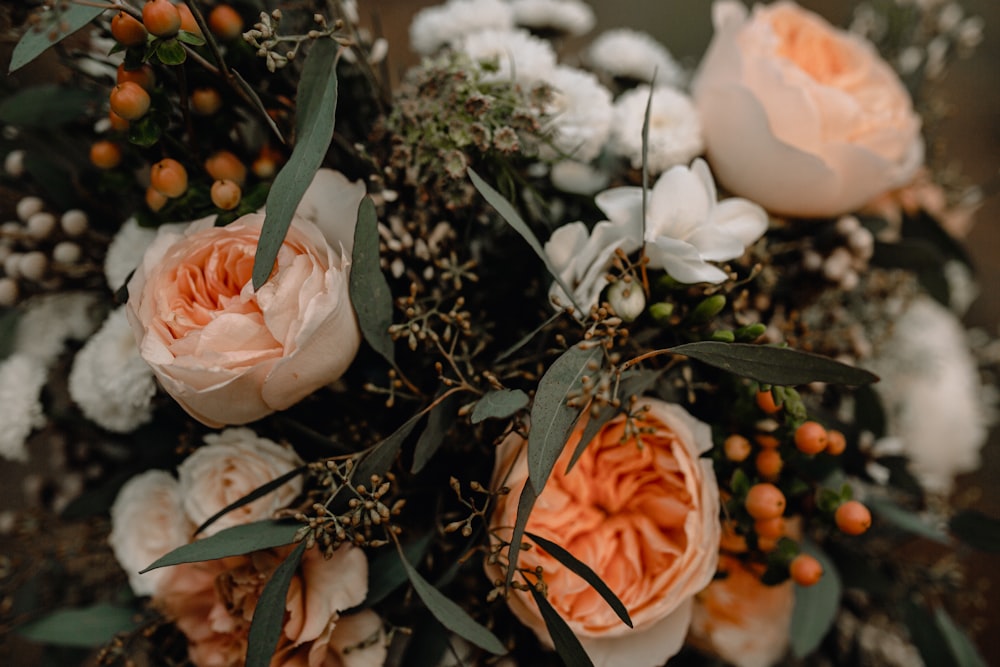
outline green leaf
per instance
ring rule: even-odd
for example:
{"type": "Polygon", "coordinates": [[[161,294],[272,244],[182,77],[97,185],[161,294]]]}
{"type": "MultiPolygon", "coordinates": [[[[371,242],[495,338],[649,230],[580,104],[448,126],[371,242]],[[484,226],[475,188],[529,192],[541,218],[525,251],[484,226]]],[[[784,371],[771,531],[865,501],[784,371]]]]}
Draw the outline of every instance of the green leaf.
{"type": "Polygon", "coordinates": [[[795,586],[795,605],[791,628],[791,647],[794,657],[802,658],[813,652],[819,645],[834,623],[840,604],[842,587],[839,575],[832,561],[817,547],[805,540],[801,545],[801,550],[817,558],[823,567],[823,575],[817,583],[808,587],[795,586]]]}
{"type": "Polygon", "coordinates": [[[275,570],[271,578],[265,586],[256,605],[247,640],[246,667],[269,667],[284,624],[288,588],[301,560],[307,544],[304,539],[275,570]]]}
{"type": "MultiPolygon", "coordinates": [[[[370,608],[382,601],[408,579],[406,572],[397,553],[392,550],[387,549],[379,551],[371,560],[368,570],[368,592],[362,606],[366,608],[370,608]]],[[[407,562],[419,562],[426,554],[434,535],[431,531],[403,547],[404,556],[407,562]]]]}
{"type": "Polygon", "coordinates": [[[17,628],[17,634],[31,641],[62,646],[96,648],[107,643],[118,633],[130,630],[136,626],[134,609],[103,603],[84,608],[57,610],[17,628]]]}
{"type": "Polygon", "coordinates": [[[567,667],[593,667],[593,664],[576,635],[572,631],[567,624],[551,605],[543,594],[537,591],[532,585],[528,587],[537,605],[551,637],[555,648],[560,658],[567,667]]]}
{"type": "Polygon", "coordinates": [[[96,92],[60,86],[55,84],[43,84],[26,88],[4,99],[0,104],[0,122],[23,127],[54,128],[75,120],[85,113],[88,106],[95,106],[102,99],[96,92]]]}
{"type": "Polygon", "coordinates": [[[493,633],[470,617],[461,607],[444,595],[422,577],[408,561],[397,542],[397,550],[400,561],[417,595],[435,618],[443,625],[451,631],[483,649],[496,655],[502,655],[507,652],[503,644],[493,633]]]}
{"type": "Polygon", "coordinates": [[[527,405],[530,399],[526,393],[518,389],[511,390],[507,389],[502,389],[489,392],[482,397],[476,404],[471,414],[471,423],[477,424],[487,419],[506,419],[527,405]]]}
{"type": "Polygon", "coordinates": [[[977,549],[993,553],[1000,552],[1000,520],[974,510],[963,510],[953,516],[949,524],[950,531],[961,541],[977,549]]]}
{"type": "Polygon", "coordinates": [[[187,54],[182,44],[175,39],[171,38],[159,42],[155,51],[157,57],[163,65],[173,66],[180,65],[186,60],[187,54]]]}
{"type": "Polygon", "coordinates": [[[571,571],[583,579],[600,594],[624,624],[631,628],[633,624],[629,616],[627,609],[618,597],[588,565],[579,560],[568,551],[559,545],[536,534],[526,532],[527,536],[571,571]]]}
{"type": "Polygon", "coordinates": [[[212,560],[235,555],[244,555],[254,551],[286,545],[293,542],[297,533],[303,524],[285,521],[266,520],[230,527],[210,536],[182,546],[163,556],[140,572],[144,573],[162,567],[179,564],[212,560]]]}
{"type": "Polygon", "coordinates": [[[176,39],[181,42],[194,46],[203,46],[206,42],[204,38],[200,35],[183,30],[182,30],[177,33],[176,39]]]}
{"type": "Polygon", "coordinates": [[[473,169],[469,168],[468,173],[475,187],[486,200],[515,231],[522,236],[536,254],[543,262],[550,274],[561,287],[577,311],[581,310],[578,304],[573,301],[572,291],[564,282],[546,254],[542,245],[526,222],[522,219],[513,206],[496,190],[484,181],[473,169]]]}
{"type": "Polygon", "coordinates": [[[898,268],[916,271],[936,268],[944,263],[945,257],[941,251],[929,241],[921,239],[903,239],[894,243],[876,242],[871,262],[874,265],[886,268],[898,268]]]}
{"type": "Polygon", "coordinates": [[[450,394],[430,411],[426,426],[415,444],[411,472],[418,473],[435,454],[444,440],[445,435],[455,421],[459,407],[459,394],[450,394]]]}
{"type": "Polygon", "coordinates": [[[684,355],[720,369],[767,384],[780,385],[799,385],[817,381],[833,384],[862,385],[876,382],[879,378],[868,371],[841,363],[827,357],[793,349],[751,344],[704,341],[685,344],[670,348],[671,352],[684,355]]]}
{"type": "Polygon", "coordinates": [[[886,499],[876,498],[867,498],[866,503],[873,512],[886,521],[906,531],[942,544],[951,544],[948,535],[927,523],[915,514],[886,499]]]}
{"type": "Polygon", "coordinates": [[[162,137],[163,128],[155,114],[147,114],[147,115],[129,124],[127,137],[130,143],[145,148],[153,145],[162,137]]]}
{"type": "Polygon", "coordinates": [[[350,299],[357,315],[362,334],[371,347],[391,364],[395,366],[393,341],[389,333],[393,314],[392,295],[385,277],[380,268],[378,225],[373,201],[367,196],[360,203],[354,237],[349,287],[350,299]]]}
{"type": "Polygon", "coordinates": [[[337,96],[336,62],[339,46],[333,39],[322,39],[314,41],[306,59],[297,89],[296,143],[287,162],[275,178],[266,203],[266,215],[255,258],[252,279],[254,289],[259,289],[268,279],[298,204],[325,156],[333,136],[337,96]]]}
{"type": "Polygon", "coordinates": [[[903,606],[903,615],[911,640],[918,650],[925,665],[952,665],[951,649],[932,613],[921,605],[916,604],[911,600],[907,600],[903,606]]]}
{"type": "Polygon", "coordinates": [[[567,398],[580,391],[582,377],[595,372],[589,366],[602,358],[601,346],[582,347],[577,345],[564,352],[545,373],[539,382],[531,412],[531,428],[529,432],[527,457],[529,470],[529,480],[536,492],[540,494],[556,461],[562,452],[572,429],[581,414],[581,408],[567,406],[567,398]]]}
{"type": "Polygon", "coordinates": [[[6,359],[14,351],[15,347],[18,327],[21,315],[21,310],[13,307],[0,308],[0,360],[6,359]]]}
{"type": "Polygon", "coordinates": [[[527,523],[534,505],[538,497],[529,479],[525,483],[518,501],[514,526],[508,551],[508,563],[506,583],[508,589],[513,581],[513,576],[516,571],[520,553],[520,546],[525,535],[527,523]]]}
{"type": "MultiPolygon", "coordinates": [[[[363,483],[367,484],[372,475],[384,475],[391,467],[403,443],[423,416],[423,412],[419,412],[401,425],[396,431],[369,449],[360,459],[350,475],[353,484],[363,483]]],[[[348,498],[354,495],[350,489],[342,488],[336,494],[332,504],[337,507],[347,502],[348,498]]]]}
{"type": "Polygon", "coordinates": [[[260,486],[223,508],[203,522],[196,530],[194,534],[196,536],[202,532],[220,518],[232,511],[250,503],[271,493],[293,479],[307,472],[308,466],[302,465],[260,486]]]}
{"type": "Polygon", "coordinates": [[[30,29],[26,31],[14,49],[11,58],[8,73],[13,72],[35,59],[50,47],[89,23],[103,12],[105,8],[71,4],[67,9],[59,14],[57,19],[50,23],[43,23],[41,30],[30,29]],[[49,39],[53,30],[57,33],[54,39],[49,39]],[[65,31],[61,30],[64,26],[65,31]]]}
{"type": "Polygon", "coordinates": [[[980,654],[975,645],[964,631],[957,625],[944,608],[938,606],[933,614],[937,626],[945,640],[954,660],[955,667],[987,667],[987,663],[980,654]]]}
{"type": "Polygon", "coordinates": [[[76,176],[71,174],[62,164],[52,161],[52,155],[41,152],[30,151],[25,155],[24,162],[25,170],[30,176],[33,182],[39,186],[43,192],[45,201],[57,210],[66,210],[74,206],[78,199],[74,184],[76,176]]]}

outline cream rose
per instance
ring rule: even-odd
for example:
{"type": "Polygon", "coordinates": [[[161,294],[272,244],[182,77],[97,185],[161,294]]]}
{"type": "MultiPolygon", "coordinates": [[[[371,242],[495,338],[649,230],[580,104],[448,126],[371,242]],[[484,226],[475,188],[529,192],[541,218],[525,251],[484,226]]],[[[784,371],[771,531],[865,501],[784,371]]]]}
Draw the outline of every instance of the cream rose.
{"type": "MultiPolygon", "coordinates": [[[[257,435],[248,428],[230,428],[219,434],[210,434],[205,437],[206,446],[198,449],[178,466],[178,486],[184,509],[191,521],[199,525],[233,502],[245,496],[260,486],[300,466],[302,462],[294,451],[257,435]]],[[[228,527],[269,518],[277,511],[287,507],[302,491],[302,477],[296,477],[270,493],[224,515],[203,531],[205,537],[228,527]]]]}
{"type": "Polygon", "coordinates": [[[265,213],[248,214],[224,227],[214,227],[214,216],[185,225],[161,226],[128,285],[127,313],[141,353],[164,388],[191,416],[212,427],[250,422],[288,407],[344,374],[360,344],[360,333],[348,294],[348,274],[356,213],[365,188],[327,170],[321,170],[303,199],[287,233],[270,280],[255,292],[250,279],[265,213]]]}
{"type": "Polygon", "coordinates": [[[143,574],[138,573],[154,561],[178,547],[188,543],[195,528],[182,509],[178,481],[166,471],[152,470],[133,477],[122,487],[110,511],[112,524],[109,542],[119,563],[128,575],[130,585],[137,595],[153,595],[168,572],[162,568],[143,574]]]}
{"type": "MultiPolygon", "coordinates": [[[[716,569],[720,536],[719,494],[711,462],[699,456],[713,446],[709,428],[676,405],[645,398],[635,406],[643,411],[639,426],[651,429],[638,443],[634,435],[626,436],[625,416],[619,416],[601,428],[569,474],[564,471],[583,431],[579,427],[569,440],[528,520],[527,530],[558,543],[593,569],[626,605],[635,629],[625,626],[596,591],[538,546],[520,554],[519,568],[543,567],[549,602],[566,621],[596,665],[607,667],[658,667],[681,648],[691,620],[693,597],[711,581],[716,569]]],[[[524,439],[513,433],[498,449],[493,485],[510,487],[511,492],[499,498],[490,522],[493,530],[506,535],[514,524],[518,500],[529,474],[524,439]]],[[[533,598],[523,591],[514,591],[507,600],[512,612],[548,646],[553,645],[533,598]]],[[[505,575],[499,565],[485,566],[492,581],[505,575]]]]}
{"type": "Polygon", "coordinates": [[[736,0],[718,0],[713,7],[714,37],[693,82],[692,93],[701,117],[707,155],[719,182],[737,195],[748,197],[776,213],[809,217],[833,216],[857,209],[873,198],[908,181],[924,159],[919,120],[907,92],[893,71],[864,39],[836,29],[817,16],[787,1],[755,6],[752,15],[736,0]]]}

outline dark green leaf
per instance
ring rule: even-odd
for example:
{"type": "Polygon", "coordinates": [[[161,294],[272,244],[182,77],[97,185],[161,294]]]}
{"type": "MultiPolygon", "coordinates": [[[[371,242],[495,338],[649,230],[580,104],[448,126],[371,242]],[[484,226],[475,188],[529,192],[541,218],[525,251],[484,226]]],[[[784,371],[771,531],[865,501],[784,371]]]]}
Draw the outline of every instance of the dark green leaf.
{"type": "MultiPolygon", "coordinates": [[[[391,467],[403,443],[423,416],[421,411],[405,422],[394,432],[389,436],[369,449],[360,459],[350,475],[354,484],[363,483],[367,484],[372,475],[384,475],[391,467]]],[[[333,503],[335,507],[346,502],[349,496],[354,497],[350,489],[342,488],[336,495],[333,503]]]]}
{"type": "Polygon", "coordinates": [[[482,397],[476,404],[471,414],[471,423],[477,424],[487,419],[506,419],[527,405],[530,399],[526,393],[520,390],[501,389],[489,392],[482,397]]]}
{"type": "Polygon", "coordinates": [[[523,540],[532,509],[537,499],[537,495],[529,479],[525,483],[518,501],[514,527],[511,538],[511,543],[508,553],[508,564],[506,580],[506,584],[509,589],[517,568],[520,552],[520,546],[523,540]]]}
{"type": "Polygon", "coordinates": [[[927,609],[912,602],[907,602],[903,607],[904,618],[911,640],[917,648],[925,665],[935,666],[952,664],[951,650],[934,617],[927,609]]]}
{"type": "Polygon", "coordinates": [[[886,499],[876,498],[867,498],[866,503],[872,511],[884,520],[906,531],[942,544],[949,544],[951,541],[947,535],[938,529],[932,526],[915,514],[886,499]]]}
{"type": "Polygon", "coordinates": [[[307,472],[308,466],[304,465],[296,468],[258,487],[239,499],[231,503],[207,519],[197,528],[194,534],[196,536],[202,532],[220,518],[230,512],[267,495],[276,490],[291,480],[307,472]]]}
{"type": "Polygon", "coordinates": [[[28,29],[13,50],[9,67],[8,73],[12,73],[33,60],[50,47],[89,23],[103,12],[104,8],[74,4],[70,4],[67,9],[59,14],[57,20],[52,23],[43,23],[40,30],[28,29]],[[56,31],[55,39],[51,39],[53,30],[56,31]],[[66,27],[65,32],[59,27],[66,27]]]}
{"type": "Polygon", "coordinates": [[[600,594],[624,624],[631,628],[633,625],[625,606],[618,597],[588,565],[579,560],[568,551],[559,545],[533,533],[526,532],[527,536],[571,571],[583,579],[600,594]]]}
{"type": "Polygon", "coordinates": [[[128,139],[130,143],[142,147],[148,147],[153,145],[161,138],[163,129],[158,119],[155,114],[149,114],[137,120],[130,123],[128,129],[128,139]]]}
{"type": "Polygon", "coordinates": [[[162,567],[184,563],[199,562],[237,555],[243,555],[254,551],[286,545],[293,542],[296,534],[303,524],[285,521],[266,520],[230,527],[210,536],[182,546],[161,557],[140,572],[145,572],[162,567]]]}
{"type": "Polygon", "coordinates": [[[445,435],[455,421],[459,407],[460,398],[458,394],[450,394],[431,410],[428,416],[427,425],[415,444],[411,472],[418,473],[434,455],[442,443],[445,435]]]}
{"type": "Polygon", "coordinates": [[[167,39],[160,42],[156,47],[156,56],[164,65],[173,66],[182,64],[186,60],[187,54],[182,44],[175,39],[167,39]]]}
{"type": "Polygon", "coordinates": [[[578,304],[573,301],[572,291],[562,280],[558,272],[552,264],[542,245],[526,222],[522,219],[513,206],[497,191],[483,180],[473,169],[469,168],[468,173],[476,189],[499,214],[517,233],[521,235],[544,264],[554,279],[561,287],[577,311],[581,310],[578,304]]]}
{"type": "Polygon", "coordinates": [[[25,154],[24,163],[25,169],[31,177],[32,181],[42,189],[46,202],[57,210],[65,210],[74,206],[77,201],[74,185],[74,178],[62,165],[52,161],[53,156],[40,152],[30,151],[25,154]]]}
{"type": "Polygon", "coordinates": [[[4,99],[0,104],[0,122],[25,127],[52,128],[75,120],[85,113],[88,106],[93,106],[102,98],[94,92],[61,86],[54,84],[43,84],[26,88],[4,99]]]}
{"type": "Polygon", "coordinates": [[[791,628],[791,644],[793,655],[798,658],[802,658],[813,652],[819,645],[834,623],[840,604],[842,588],[839,575],[832,561],[817,547],[805,540],[801,545],[802,551],[816,557],[823,567],[823,574],[818,583],[808,587],[795,586],[795,605],[791,628]]]}
{"type": "Polygon", "coordinates": [[[964,631],[957,625],[944,608],[938,607],[935,611],[934,616],[937,626],[943,636],[954,659],[953,666],[958,667],[987,667],[987,663],[980,654],[975,645],[964,631]]]}
{"type": "Polygon", "coordinates": [[[320,166],[332,139],[337,99],[336,61],[339,48],[337,42],[331,39],[314,40],[306,59],[297,89],[296,143],[287,162],[277,175],[268,196],[266,207],[266,215],[255,259],[252,280],[254,289],[259,289],[268,279],[298,204],[320,166]]]}
{"type": "MultiPolygon", "coordinates": [[[[392,550],[381,550],[371,559],[368,571],[368,590],[366,598],[361,606],[368,608],[378,604],[408,579],[406,572],[397,553],[392,550]]],[[[426,554],[434,534],[430,532],[402,547],[407,562],[420,562],[426,554]]]]}
{"type": "Polygon", "coordinates": [[[581,413],[581,408],[567,406],[567,400],[572,394],[581,392],[581,378],[596,371],[589,366],[602,358],[602,349],[599,345],[584,348],[577,345],[564,352],[545,373],[539,382],[531,412],[531,428],[529,432],[527,457],[529,470],[529,480],[536,492],[540,494],[556,461],[562,452],[572,429],[581,413]]]}
{"type": "Polygon", "coordinates": [[[961,541],[975,548],[989,552],[1000,552],[1000,520],[974,510],[963,510],[953,516],[949,524],[950,531],[961,541]]]}
{"type": "Polygon", "coordinates": [[[275,570],[271,578],[265,586],[256,605],[247,640],[246,667],[269,667],[284,624],[288,588],[302,558],[307,543],[304,539],[275,570]]]}
{"type": "Polygon", "coordinates": [[[355,230],[349,286],[351,302],[357,314],[362,334],[371,347],[391,364],[395,366],[393,341],[389,332],[393,315],[392,295],[385,277],[380,268],[378,225],[374,204],[369,197],[365,197],[359,207],[357,224],[355,230]]]}
{"type": "Polygon", "coordinates": [[[9,356],[14,349],[15,341],[20,320],[21,313],[20,309],[12,307],[0,308],[0,360],[5,359],[9,356]]]}
{"type": "Polygon", "coordinates": [[[946,259],[939,249],[928,241],[920,239],[904,239],[894,243],[876,242],[873,255],[871,261],[874,265],[886,268],[898,268],[916,271],[940,267],[946,259]]]}
{"type": "Polygon", "coordinates": [[[201,46],[206,43],[205,39],[201,36],[197,34],[182,30],[177,33],[176,39],[181,42],[194,46],[201,46]]]}
{"type": "Polygon", "coordinates": [[[883,437],[886,432],[886,418],[883,405],[879,394],[869,384],[858,388],[853,392],[855,401],[855,424],[860,429],[869,431],[877,438],[883,437]]]}
{"type": "Polygon", "coordinates": [[[532,585],[528,587],[537,604],[545,624],[553,641],[554,646],[560,658],[567,667],[593,667],[593,663],[581,644],[578,637],[574,634],[567,624],[551,605],[543,594],[537,591],[532,585]]]}
{"type": "Polygon", "coordinates": [[[399,559],[417,595],[437,620],[448,629],[470,642],[493,654],[502,655],[507,651],[502,643],[494,634],[473,619],[458,605],[444,595],[422,577],[407,560],[401,548],[397,545],[399,559]]]}
{"type": "Polygon", "coordinates": [[[29,640],[54,645],[78,647],[99,647],[109,642],[117,633],[130,630],[135,627],[135,610],[110,604],[97,604],[89,607],[74,609],[60,609],[17,628],[17,634],[29,640]]]}
{"type": "Polygon", "coordinates": [[[827,357],[792,349],[750,344],[703,341],[676,346],[669,349],[674,353],[684,355],[720,369],[767,384],[782,385],[799,385],[817,381],[833,384],[860,385],[876,382],[879,378],[868,371],[841,363],[827,357]]]}

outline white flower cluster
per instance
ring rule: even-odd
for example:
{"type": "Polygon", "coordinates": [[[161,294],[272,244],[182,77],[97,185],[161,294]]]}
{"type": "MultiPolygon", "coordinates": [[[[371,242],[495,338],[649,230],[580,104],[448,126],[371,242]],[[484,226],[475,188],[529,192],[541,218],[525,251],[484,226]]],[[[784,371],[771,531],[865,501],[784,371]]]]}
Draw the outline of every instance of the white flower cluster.
{"type": "Polygon", "coordinates": [[[585,34],[593,28],[596,20],[593,10],[581,0],[509,0],[514,13],[514,20],[517,25],[536,31],[548,31],[577,36],[585,34]]]}
{"type": "Polygon", "coordinates": [[[484,30],[492,29],[499,30],[512,28],[514,24],[514,15],[512,7],[502,0],[450,0],[446,4],[425,8],[416,14],[410,26],[409,33],[411,46],[418,54],[427,55],[465,35],[484,30]]]}

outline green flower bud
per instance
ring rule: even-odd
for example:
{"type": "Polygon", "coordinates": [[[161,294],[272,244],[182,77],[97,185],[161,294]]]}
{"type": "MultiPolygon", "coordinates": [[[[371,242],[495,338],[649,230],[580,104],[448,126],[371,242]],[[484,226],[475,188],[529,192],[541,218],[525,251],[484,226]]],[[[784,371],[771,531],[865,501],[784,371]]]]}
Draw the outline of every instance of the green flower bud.
{"type": "Polygon", "coordinates": [[[725,296],[721,294],[715,294],[703,300],[691,313],[688,318],[691,323],[696,324],[703,324],[710,321],[723,310],[726,305],[727,301],[725,296]]]}

